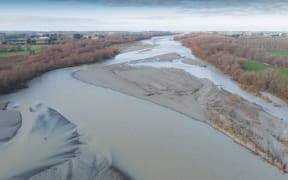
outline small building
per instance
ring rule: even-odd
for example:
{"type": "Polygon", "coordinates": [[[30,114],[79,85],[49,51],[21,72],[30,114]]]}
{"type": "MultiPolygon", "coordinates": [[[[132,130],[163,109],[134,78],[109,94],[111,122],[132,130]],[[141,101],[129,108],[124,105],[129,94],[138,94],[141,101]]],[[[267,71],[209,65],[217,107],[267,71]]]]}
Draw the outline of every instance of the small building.
{"type": "Polygon", "coordinates": [[[274,33],[276,34],[272,34],[271,37],[275,37],[273,38],[279,37],[283,34],[280,33],[274,33]]]}
{"type": "Polygon", "coordinates": [[[6,43],[10,45],[25,45],[27,41],[25,38],[17,38],[15,39],[6,39],[6,43]]]}
{"type": "Polygon", "coordinates": [[[48,37],[37,37],[33,39],[33,42],[36,44],[49,44],[50,40],[50,38],[48,37]]]}

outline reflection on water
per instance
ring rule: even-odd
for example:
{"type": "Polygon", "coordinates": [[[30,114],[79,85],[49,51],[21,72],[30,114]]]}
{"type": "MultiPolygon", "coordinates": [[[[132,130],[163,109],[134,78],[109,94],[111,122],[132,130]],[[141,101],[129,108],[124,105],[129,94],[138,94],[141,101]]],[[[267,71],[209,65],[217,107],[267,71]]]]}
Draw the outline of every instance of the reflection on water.
{"type": "MultiPolygon", "coordinates": [[[[89,147],[90,152],[101,152],[105,158],[112,154],[112,163],[135,178],[140,180],[153,179],[160,179],[173,180],[177,179],[226,180],[248,179],[255,180],[276,180],[287,179],[287,175],[280,174],[277,169],[263,161],[225,136],[205,124],[193,120],[173,111],[145,101],[109,90],[83,83],[72,78],[71,73],[81,68],[92,68],[100,65],[84,66],[53,71],[31,81],[30,88],[8,95],[0,97],[0,100],[10,100],[19,103],[24,120],[23,125],[18,135],[8,145],[0,147],[9,150],[10,157],[4,157],[2,149],[0,155],[0,169],[6,168],[12,173],[19,173],[19,168],[14,165],[20,158],[24,162],[18,165],[24,167],[36,165],[45,161],[33,158],[40,154],[39,147],[43,146],[49,152],[54,148],[58,149],[58,147],[50,147],[45,143],[37,144],[36,140],[27,137],[35,121],[28,108],[34,103],[41,102],[55,109],[75,125],[81,138],[89,147]],[[22,157],[26,143],[31,146],[30,153],[22,157]]],[[[117,56],[115,60],[106,62],[108,64],[134,60],[175,51],[191,56],[186,48],[180,48],[177,42],[171,41],[171,37],[154,38],[148,42],[159,45],[149,51],[137,52],[130,52],[117,56]]],[[[61,136],[57,135],[55,140],[59,141],[61,136]]],[[[44,178],[51,179],[51,175],[44,178]]]]}

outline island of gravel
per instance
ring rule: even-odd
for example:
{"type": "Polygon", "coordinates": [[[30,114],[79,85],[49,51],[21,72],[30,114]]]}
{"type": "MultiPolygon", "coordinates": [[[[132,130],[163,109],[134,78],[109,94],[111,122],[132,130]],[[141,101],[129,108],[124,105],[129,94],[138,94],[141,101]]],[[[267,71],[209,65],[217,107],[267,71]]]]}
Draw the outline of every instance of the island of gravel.
{"type": "Polygon", "coordinates": [[[108,88],[119,92],[158,104],[171,109],[195,119],[206,123],[230,137],[237,143],[245,147],[275,166],[282,172],[287,172],[288,154],[288,124],[284,121],[273,116],[263,111],[261,107],[246,100],[234,94],[228,92],[215,85],[210,81],[206,79],[199,79],[182,70],[171,68],[157,68],[142,66],[137,66],[137,62],[143,63],[154,61],[172,61],[181,58],[184,63],[188,62],[195,65],[206,66],[198,62],[183,58],[176,54],[166,54],[155,57],[136,61],[131,64],[125,63],[107,66],[99,68],[93,68],[79,71],[74,73],[73,77],[84,82],[100,87],[108,88]]]}

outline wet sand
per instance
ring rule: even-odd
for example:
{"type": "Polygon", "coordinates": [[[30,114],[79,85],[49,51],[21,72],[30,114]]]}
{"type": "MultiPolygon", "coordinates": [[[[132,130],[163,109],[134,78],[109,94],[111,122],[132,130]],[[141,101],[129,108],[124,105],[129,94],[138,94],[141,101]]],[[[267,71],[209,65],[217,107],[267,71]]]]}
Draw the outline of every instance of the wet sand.
{"type": "Polygon", "coordinates": [[[19,112],[12,110],[5,110],[7,105],[6,103],[2,103],[4,104],[0,105],[0,142],[7,141],[8,141],[14,137],[16,135],[22,124],[22,118],[20,112],[19,112]]]}
{"type": "MultiPolygon", "coordinates": [[[[169,108],[184,114],[197,120],[205,122],[232,138],[236,142],[242,145],[277,167],[283,172],[287,171],[286,165],[288,161],[287,155],[288,149],[288,125],[279,119],[274,117],[263,111],[261,107],[249,102],[238,96],[227,92],[216,86],[207,79],[199,79],[179,69],[165,68],[139,67],[127,64],[117,64],[101,68],[97,68],[80,71],[73,74],[75,78],[87,83],[102,87],[107,88],[146,100],[169,108]]],[[[175,58],[175,54],[168,54],[161,56],[157,56],[158,61],[168,61],[175,58]]],[[[155,57],[141,60],[141,63],[155,60],[155,57]]]]}
{"type": "Polygon", "coordinates": [[[131,178],[127,175],[124,174],[124,173],[117,169],[113,167],[112,167],[106,171],[102,174],[94,178],[96,179],[93,180],[130,180],[131,178]]]}
{"type": "Polygon", "coordinates": [[[7,107],[8,103],[7,102],[3,102],[1,103],[0,101],[0,110],[5,110],[7,107]]]}

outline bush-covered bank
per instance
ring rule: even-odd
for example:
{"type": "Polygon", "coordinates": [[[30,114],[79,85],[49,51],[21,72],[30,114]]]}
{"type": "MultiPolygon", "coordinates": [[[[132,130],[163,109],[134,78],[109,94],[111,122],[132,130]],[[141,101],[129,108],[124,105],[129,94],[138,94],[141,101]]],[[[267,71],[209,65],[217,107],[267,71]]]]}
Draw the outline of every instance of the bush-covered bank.
{"type": "Polygon", "coordinates": [[[223,72],[231,76],[231,78],[241,84],[242,88],[257,94],[259,90],[269,92],[286,100],[288,100],[288,56],[282,54],[281,56],[273,54],[270,52],[288,51],[288,38],[283,38],[279,39],[275,38],[266,38],[238,37],[236,38],[213,33],[193,33],[187,35],[175,38],[178,40],[185,46],[191,48],[194,54],[198,57],[210,63],[215,66],[223,72]]]}

